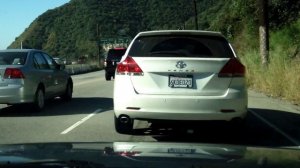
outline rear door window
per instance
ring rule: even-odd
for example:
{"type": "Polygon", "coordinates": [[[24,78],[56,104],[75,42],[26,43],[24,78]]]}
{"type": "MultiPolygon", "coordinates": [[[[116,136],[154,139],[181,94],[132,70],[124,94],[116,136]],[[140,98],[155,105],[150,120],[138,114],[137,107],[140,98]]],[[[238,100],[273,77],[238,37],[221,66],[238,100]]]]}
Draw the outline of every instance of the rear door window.
{"type": "Polygon", "coordinates": [[[50,69],[50,68],[47,62],[43,56],[42,54],[37,52],[38,53],[34,53],[33,59],[34,57],[34,65],[36,69],[50,69]]]}
{"type": "Polygon", "coordinates": [[[230,48],[229,44],[225,39],[220,37],[202,36],[173,36],[167,35],[163,36],[161,35],[159,36],[143,36],[136,39],[132,46],[130,52],[129,50],[129,55],[135,57],[183,57],[216,58],[229,58],[234,57],[234,55],[230,48]]]}
{"type": "Polygon", "coordinates": [[[113,49],[109,50],[107,57],[107,60],[113,60],[120,61],[123,55],[125,54],[126,50],[127,49],[113,49]]]}
{"type": "Polygon", "coordinates": [[[47,62],[50,68],[50,69],[55,70],[57,66],[57,64],[54,59],[51,59],[53,58],[48,55],[44,53],[43,54],[43,55],[47,62]]]}

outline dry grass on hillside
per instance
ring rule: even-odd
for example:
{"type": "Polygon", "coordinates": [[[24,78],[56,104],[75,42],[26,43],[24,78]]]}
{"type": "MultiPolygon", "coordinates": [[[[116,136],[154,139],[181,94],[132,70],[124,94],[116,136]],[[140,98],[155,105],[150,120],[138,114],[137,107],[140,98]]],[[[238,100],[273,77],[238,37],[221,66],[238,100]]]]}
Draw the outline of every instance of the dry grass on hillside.
{"type": "Polygon", "coordinates": [[[267,68],[263,68],[260,63],[259,53],[252,51],[241,57],[242,62],[246,65],[248,82],[249,87],[254,89],[265,93],[270,96],[275,97],[279,97],[293,102],[299,105],[300,103],[300,59],[294,59],[291,61],[286,61],[282,55],[275,53],[270,54],[270,63],[267,68]]]}

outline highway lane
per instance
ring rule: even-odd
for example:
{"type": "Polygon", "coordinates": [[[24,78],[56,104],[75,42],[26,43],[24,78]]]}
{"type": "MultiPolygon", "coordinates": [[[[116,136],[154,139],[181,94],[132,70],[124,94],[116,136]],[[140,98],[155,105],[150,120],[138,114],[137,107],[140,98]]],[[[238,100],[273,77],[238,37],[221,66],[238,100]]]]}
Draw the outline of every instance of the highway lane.
{"type": "Polygon", "coordinates": [[[136,121],[134,135],[122,135],[117,133],[114,128],[113,115],[113,81],[105,81],[104,76],[104,71],[100,71],[73,76],[74,84],[74,99],[70,102],[63,102],[59,99],[52,100],[47,102],[45,111],[39,113],[35,112],[27,112],[24,106],[17,107],[1,105],[0,118],[0,144],[15,143],[50,142],[101,142],[124,141],[155,141],[188,142],[234,144],[256,146],[299,146],[300,136],[300,111],[298,107],[275,99],[271,99],[261,94],[249,91],[249,114],[246,120],[245,126],[239,132],[232,131],[230,127],[223,123],[215,122],[206,122],[189,125],[180,123],[179,127],[172,127],[162,126],[149,128],[147,123],[143,121],[136,121]]]}

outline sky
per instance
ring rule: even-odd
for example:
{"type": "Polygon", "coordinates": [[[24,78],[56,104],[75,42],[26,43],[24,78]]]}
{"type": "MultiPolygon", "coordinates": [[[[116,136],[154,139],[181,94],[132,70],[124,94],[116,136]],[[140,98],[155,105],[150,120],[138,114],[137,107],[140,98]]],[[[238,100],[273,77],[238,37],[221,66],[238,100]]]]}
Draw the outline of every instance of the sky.
{"type": "Polygon", "coordinates": [[[45,12],[50,9],[53,9],[62,5],[66,3],[70,2],[70,0],[1,0],[0,9],[0,49],[6,49],[15,39],[17,37],[22,33],[23,33],[25,29],[29,27],[29,26],[37,17],[45,12]]]}

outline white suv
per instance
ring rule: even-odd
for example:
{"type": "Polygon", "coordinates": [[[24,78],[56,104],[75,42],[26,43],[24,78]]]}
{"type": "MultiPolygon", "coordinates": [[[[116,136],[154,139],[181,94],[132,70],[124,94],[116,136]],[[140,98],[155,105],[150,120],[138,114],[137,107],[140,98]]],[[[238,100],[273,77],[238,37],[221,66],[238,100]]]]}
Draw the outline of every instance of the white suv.
{"type": "Polygon", "coordinates": [[[141,32],[134,38],[117,67],[114,85],[114,101],[115,127],[117,132],[126,134],[132,132],[134,120],[159,121],[169,120],[174,121],[182,120],[187,121],[222,120],[229,121],[237,119],[244,119],[247,112],[247,91],[245,79],[245,67],[241,64],[228,41],[219,32],[197,31],[167,30],[165,31],[155,31],[141,32]]]}

